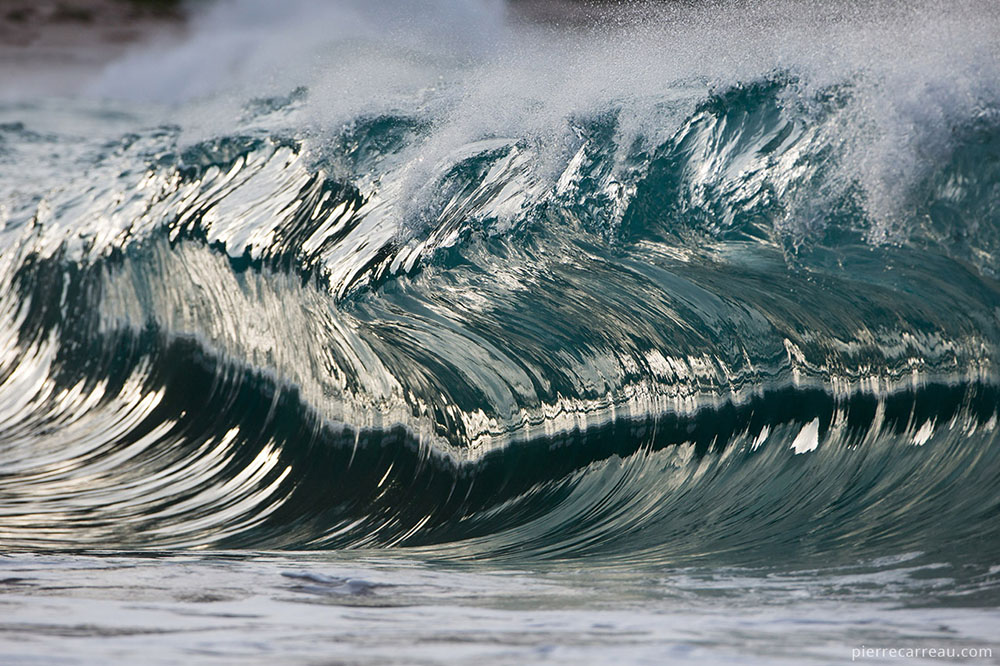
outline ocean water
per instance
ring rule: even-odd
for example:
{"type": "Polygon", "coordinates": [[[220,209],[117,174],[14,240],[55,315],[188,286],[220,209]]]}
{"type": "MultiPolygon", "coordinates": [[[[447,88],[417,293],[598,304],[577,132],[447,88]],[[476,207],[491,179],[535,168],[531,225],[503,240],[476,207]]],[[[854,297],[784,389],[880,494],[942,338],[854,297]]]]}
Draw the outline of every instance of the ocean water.
{"type": "Polygon", "coordinates": [[[585,6],[560,21],[529,19],[522,5],[482,0],[286,2],[246,0],[201,5],[185,37],[138,46],[70,90],[0,90],[0,660],[4,663],[774,663],[1000,663],[1000,54],[1000,10],[994,2],[736,3],[585,6]]]}

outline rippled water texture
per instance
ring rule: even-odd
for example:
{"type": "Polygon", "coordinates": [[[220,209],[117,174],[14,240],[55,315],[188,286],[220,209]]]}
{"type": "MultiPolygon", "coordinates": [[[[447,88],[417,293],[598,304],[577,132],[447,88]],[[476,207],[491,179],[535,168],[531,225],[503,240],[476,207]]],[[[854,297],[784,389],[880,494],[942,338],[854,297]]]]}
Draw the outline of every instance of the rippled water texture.
{"type": "Polygon", "coordinates": [[[162,628],[165,660],[260,658],[286,651],[310,660],[331,640],[359,660],[398,659],[399,637],[376,626],[390,616],[404,636],[438,645],[413,659],[652,659],[668,656],[725,660],[745,649],[751,661],[776,657],[846,660],[855,644],[944,641],[982,647],[995,626],[1000,555],[1000,445],[998,438],[1000,311],[1000,11],[984,2],[807,6],[794,3],[628,6],[560,26],[527,22],[497,2],[282,4],[248,1],[212,4],[196,15],[184,40],[137,48],[68,96],[3,93],[0,111],[0,529],[4,644],[23,660],[80,649],[85,662],[125,655],[162,628]]]}

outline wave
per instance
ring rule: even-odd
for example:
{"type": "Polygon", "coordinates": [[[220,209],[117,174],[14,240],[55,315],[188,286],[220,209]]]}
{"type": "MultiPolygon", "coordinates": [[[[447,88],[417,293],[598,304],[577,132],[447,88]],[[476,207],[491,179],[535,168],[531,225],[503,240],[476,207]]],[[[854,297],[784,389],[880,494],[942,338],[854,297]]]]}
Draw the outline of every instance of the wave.
{"type": "MultiPolygon", "coordinates": [[[[228,131],[192,141],[184,124],[149,124],[141,111],[97,106],[88,117],[101,130],[84,137],[14,121],[0,126],[0,178],[10,186],[2,207],[0,298],[0,507],[3,542],[19,548],[224,548],[293,549],[408,547],[447,557],[564,557],[597,554],[640,559],[832,557],[949,547],[970,553],[999,542],[995,523],[1000,289],[996,281],[1000,199],[1000,104],[988,85],[969,85],[962,102],[943,92],[946,109],[893,149],[871,99],[898,101],[891,80],[862,71],[825,83],[804,67],[775,68],[735,82],[693,77],[629,80],[585,103],[573,98],[506,126],[492,115],[487,132],[467,120],[469,89],[447,84],[382,109],[367,102],[325,129],[308,120],[326,94],[322,82],[244,101],[228,131]]],[[[37,125],[56,111],[36,100],[37,125]]]]}
{"type": "Polygon", "coordinates": [[[72,364],[78,376],[52,373],[57,389],[28,391],[24,381],[4,388],[24,390],[30,417],[4,421],[5,453],[18,463],[5,468],[3,540],[24,549],[110,548],[317,549],[407,547],[453,558],[547,558],[591,555],[678,563],[723,555],[767,561],[777,549],[783,559],[834,555],[845,560],[885,548],[923,550],[934,544],[990,543],[994,503],[983,504],[995,471],[998,389],[987,385],[931,385],[881,398],[865,393],[834,400],[826,391],[791,388],[764,393],[742,405],[725,404],[691,414],[615,420],[601,426],[525,442],[491,452],[475,462],[458,462],[437,455],[404,427],[364,430],[325,422],[292,386],[209,356],[195,340],[166,338],[152,330],[76,350],[83,358],[103,360],[102,373],[86,362],[72,364]]]}

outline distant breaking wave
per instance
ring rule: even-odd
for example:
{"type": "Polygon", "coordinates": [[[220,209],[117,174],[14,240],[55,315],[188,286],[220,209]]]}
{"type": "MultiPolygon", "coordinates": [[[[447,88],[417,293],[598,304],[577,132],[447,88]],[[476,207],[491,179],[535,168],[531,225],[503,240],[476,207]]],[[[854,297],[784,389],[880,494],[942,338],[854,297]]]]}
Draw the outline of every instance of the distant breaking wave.
{"type": "MultiPolygon", "coordinates": [[[[490,68],[490,54],[411,55],[406,66],[450,73],[440,84],[375,102],[360,79],[357,109],[316,113],[353,93],[321,78],[276,94],[216,93],[183,102],[173,124],[134,102],[77,103],[76,115],[99,129],[86,135],[41,126],[59,121],[53,101],[8,104],[0,131],[0,180],[4,185],[0,270],[0,541],[17,548],[349,548],[407,546],[450,557],[746,558],[836,556],[997,545],[997,463],[1000,199],[1000,96],[995,94],[996,45],[955,51],[966,59],[946,88],[929,63],[917,62],[905,76],[925,83],[919,105],[898,92],[902,67],[847,69],[839,79],[820,80],[809,65],[787,61],[802,46],[778,32],[775,61],[761,73],[723,81],[706,59],[704,70],[602,83],[580,97],[512,89],[509,115],[479,106],[510,84],[490,68]],[[241,100],[226,132],[209,131],[194,118],[232,112],[232,99],[241,100]],[[892,105],[904,117],[907,130],[888,124],[878,109],[892,105]]],[[[573,35],[574,65],[609,56],[603,36],[573,35]]],[[[541,32],[518,46],[532,56],[552,48],[558,69],[568,38],[541,32]]],[[[654,34],[634,48],[669,63],[654,34]]],[[[716,24],[699,13],[688,28],[699,39],[716,24]]],[[[200,46],[198,35],[164,60],[200,46]]],[[[377,78],[373,90],[397,85],[377,78]]]]}

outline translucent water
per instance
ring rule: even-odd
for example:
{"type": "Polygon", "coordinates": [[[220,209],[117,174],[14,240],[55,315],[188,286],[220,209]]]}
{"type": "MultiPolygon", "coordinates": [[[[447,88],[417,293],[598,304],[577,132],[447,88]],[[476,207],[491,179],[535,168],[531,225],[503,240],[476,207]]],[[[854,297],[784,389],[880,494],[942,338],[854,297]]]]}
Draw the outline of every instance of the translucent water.
{"type": "Polygon", "coordinates": [[[0,520],[4,662],[207,661],[485,662],[878,661],[865,648],[988,649],[995,633],[1000,539],[998,412],[1000,185],[1000,14],[992,3],[824,5],[723,3],[578,9],[564,26],[526,21],[515,2],[274,3],[214,2],[196,14],[186,38],[138,47],[70,91],[3,90],[0,112],[0,520]]]}

